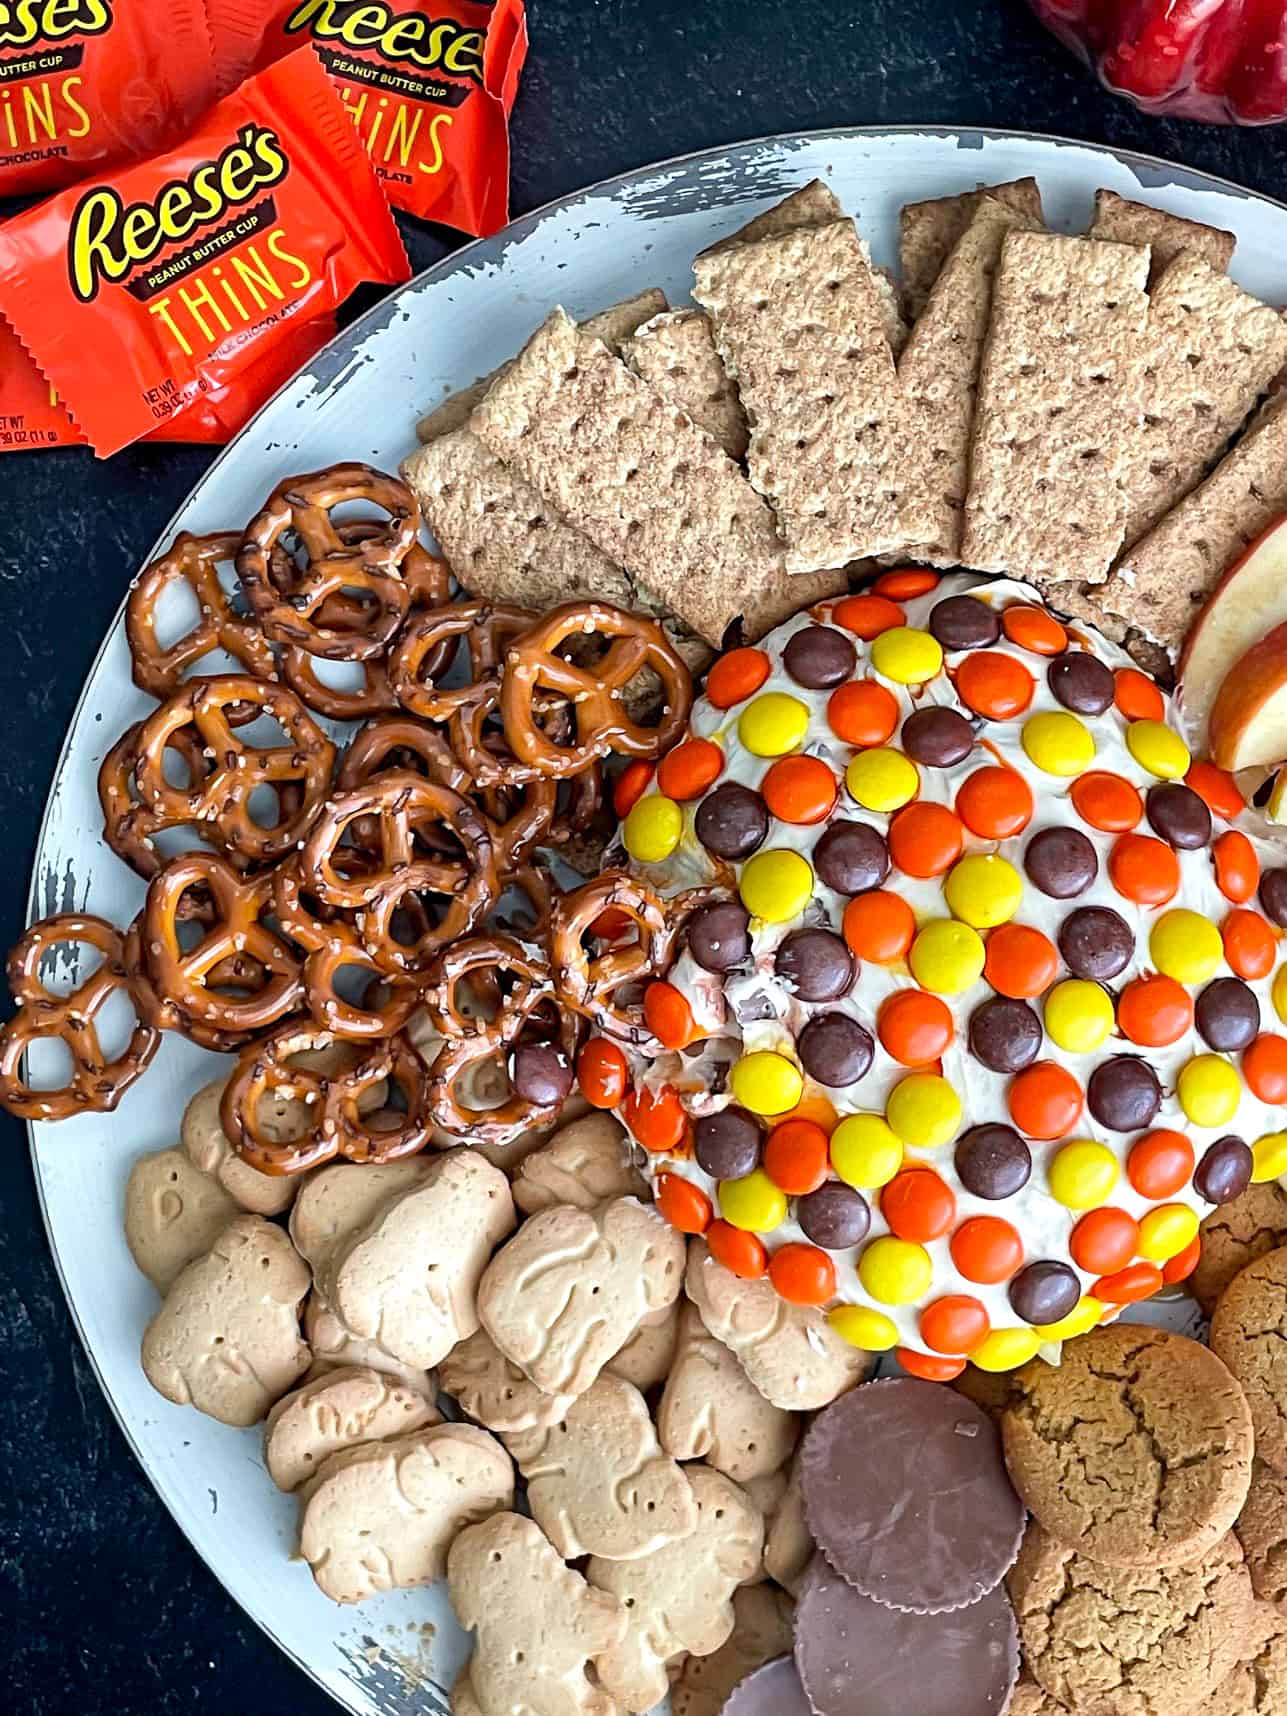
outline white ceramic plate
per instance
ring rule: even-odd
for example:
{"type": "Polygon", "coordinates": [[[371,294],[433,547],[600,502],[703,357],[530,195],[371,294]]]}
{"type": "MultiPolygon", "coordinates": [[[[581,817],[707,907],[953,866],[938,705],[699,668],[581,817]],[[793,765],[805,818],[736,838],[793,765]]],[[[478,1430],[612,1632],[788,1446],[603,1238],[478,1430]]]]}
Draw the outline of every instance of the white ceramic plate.
{"type": "MultiPolygon", "coordinates": [[[[351,457],[391,470],[412,446],[417,415],[516,350],[555,302],[580,317],[653,283],[684,302],[694,254],[815,175],[827,178],[883,263],[895,262],[899,205],[1033,173],[1052,225],[1082,231],[1098,185],[1237,232],[1233,275],[1252,292],[1277,302],[1287,286],[1287,208],[1212,178],[1146,158],[1016,134],[848,131],[753,142],[625,175],[525,218],[492,240],[472,245],[393,295],[338,339],[278,395],[219,459],[161,535],[158,550],[178,528],[206,531],[241,525],[281,477],[351,457]]],[[[163,1401],[145,1382],[138,1364],[139,1339],[157,1299],[131,1262],[122,1237],[122,1193],[134,1156],[174,1143],[186,1099],[216,1070],[216,1059],[172,1037],[116,1114],[32,1127],[36,1175],[57,1266],[76,1322],[105,1393],[149,1477],[193,1545],[243,1607],[296,1662],[357,1716],[445,1715],[447,1693],[467,1647],[442,1590],[395,1593],[355,1610],[330,1605],[292,1554],[296,1508],[267,1479],[258,1430],[239,1432],[163,1401]]],[[[127,925],[141,905],[143,887],[102,843],[94,779],[105,749],[151,705],[132,683],[120,614],[89,676],[64,749],[41,831],[29,914],[87,909],[127,925]]]]}

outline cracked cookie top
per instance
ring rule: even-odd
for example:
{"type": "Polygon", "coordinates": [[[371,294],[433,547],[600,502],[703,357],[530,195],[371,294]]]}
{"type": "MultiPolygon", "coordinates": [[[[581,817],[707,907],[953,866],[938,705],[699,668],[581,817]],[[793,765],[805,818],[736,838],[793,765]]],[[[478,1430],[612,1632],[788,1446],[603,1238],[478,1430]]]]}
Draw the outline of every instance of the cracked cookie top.
{"type": "Polygon", "coordinates": [[[1277,1472],[1287,1475],[1287,1246],[1268,1253],[1244,1269],[1221,1296],[1211,1326],[1211,1346],[1243,1386],[1250,1406],[1258,1456],[1277,1472]]]}
{"type": "Polygon", "coordinates": [[[1280,1610],[1287,1625],[1287,1479],[1278,1475],[1260,1459],[1254,1463],[1250,1489],[1235,1529],[1243,1548],[1254,1590],[1259,1598],[1280,1610]]]}

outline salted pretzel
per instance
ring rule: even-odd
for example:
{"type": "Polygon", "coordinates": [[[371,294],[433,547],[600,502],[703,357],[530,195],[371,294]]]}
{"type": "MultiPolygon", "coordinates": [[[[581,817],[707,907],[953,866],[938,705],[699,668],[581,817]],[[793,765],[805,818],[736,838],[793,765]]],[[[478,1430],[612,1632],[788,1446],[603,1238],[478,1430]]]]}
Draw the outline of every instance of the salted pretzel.
{"type": "Polygon", "coordinates": [[[299,852],[298,869],[302,885],[324,905],[354,911],[364,947],[381,968],[393,975],[420,971],[443,948],[472,931],[495,902],[500,886],[491,839],[481,813],[463,796],[440,784],[405,771],[393,771],[336,797],[323,810],[299,852]],[[341,854],[350,829],[365,818],[375,819],[373,845],[380,859],[372,874],[351,879],[343,874],[341,854]],[[441,920],[401,940],[396,936],[395,913],[419,903],[426,894],[443,900],[441,920]]]}
{"type": "Polygon", "coordinates": [[[302,995],[301,965],[296,951],[264,921],[273,904],[273,875],[243,877],[225,860],[213,853],[190,852],[171,859],[149,884],[143,919],[143,952],[148,974],[166,1016],[189,1019],[230,1035],[258,1033],[297,1009],[302,995]],[[193,946],[180,935],[185,897],[195,890],[213,902],[213,917],[193,946]]]}
{"type": "Polygon", "coordinates": [[[276,488],[245,532],[235,561],[243,590],[268,639],[334,660],[363,660],[380,654],[403,622],[412,594],[399,569],[416,540],[420,522],[418,506],[409,489],[398,480],[359,463],[347,463],[319,472],[287,479],[276,488]],[[347,531],[332,516],[337,506],[356,500],[375,504],[388,516],[371,535],[347,531]],[[337,595],[358,596],[360,604],[346,606],[344,624],[327,623],[324,606],[337,595]],[[297,541],[304,557],[302,563],[284,559],[275,551],[297,541]],[[284,563],[297,566],[288,590],[281,589],[284,563]]]}
{"type": "MultiPolygon", "coordinates": [[[[314,1022],[345,1038],[382,1038],[401,1030],[420,1000],[416,984],[389,977],[366,949],[351,914],[324,906],[305,891],[296,861],[286,861],[273,874],[274,909],[282,931],[305,951],[302,977],[305,1003],[314,1022]],[[351,993],[355,973],[364,978],[360,1000],[351,993]],[[348,981],[343,993],[339,983],[342,973],[348,981]]],[[[367,856],[354,851],[354,858],[367,856]]]]}
{"type": "Polygon", "coordinates": [[[540,955],[511,936],[482,934],[445,949],[431,968],[426,995],[428,1017],[443,1039],[430,1071],[429,1107],[433,1122],[449,1135],[501,1146],[556,1115],[564,1098],[542,1103],[523,1094],[514,1085],[514,1059],[525,1037],[536,1028],[540,1041],[548,1041],[569,1073],[575,1059],[579,1029],[575,1016],[558,1008],[550,968],[540,955]],[[498,1105],[478,1107],[468,1102],[468,1087],[484,1066],[504,1058],[510,1073],[510,1092],[498,1105]],[[460,994],[461,985],[477,992],[481,978],[483,991],[497,997],[488,1017],[464,1009],[460,994]],[[543,1031],[538,1015],[546,1015],[543,1031]]]}
{"type": "Polygon", "coordinates": [[[526,632],[536,618],[531,611],[517,606],[478,600],[469,600],[427,609],[409,620],[390,653],[388,671],[393,691],[404,708],[426,720],[445,722],[458,710],[483,697],[495,700],[494,678],[512,641],[526,632]],[[437,683],[455,657],[457,641],[464,638],[471,668],[467,683],[450,689],[437,683]]]}
{"type": "Polygon", "coordinates": [[[20,1118],[56,1122],[82,1113],[111,1111],[152,1061],[160,1042],[159,1032],[141,1017],[125,965],[121,933],[102,918],[86,914],[63,914],[44,919],[29,928],[8,956],[7,976],[18,1011],[0,1030],[0,1105],[20,1118]],[[99,966],[67,995],[53,994],[40,975],[42,963],[56,948],[91,946],[103,956],[99,966]],[[34,1089],[19,1067],[28,1049],[42,1039],[61,1041],[71,1057],[72,1069],[68,1083],[56,1089],[34,1089]],[[105,1057],[95,1017],[116,994],[129,995],[137,1021],[124,1051],[110,1061],[105,1057]]]}
{"type": "Polygon", "coordinates": [[[519,762],[539,767],[544,774],[558,778],[573,775],[611,753],[640,757],[659,757],[684,732],[692,702],[692,675],[659,624],[649,618],[593,601],[576,601],[563,604],[535,623],[506,653],[500,696],[500,709],[508,742],[519,762]],[[656,726],[643,726],[627,715],[625,690],[643,670],[651,670],[661,681],[660,715],[656,726]],[[571,708],[574,732],[560,743],[543,731],[538,716],[542,693],[563,696],[571,708]],[[597,662],[576,664],[558,653],[561,645],[596,635],[613,639],[597,662]]]}
{"type": "Polygon", "coordinates": [[[175,693],[189,668],[217,649],[225,651],[253,678],[272,682],[278,675],[273,649],[256,622],[239,616],[218,575],[219,563],[232,561],[241,537],[236,533],[223,532],[197,536],[185,531],[178,535],[168,550],[146,568],[131,588],[126,607],[125,627],[135,685],[162,702],[175,693]],[[185,582],[200,606],[197,623],[170,645],[162,647],[157,634],[158,611],[168,591],[185,582]]]}
{"type": "Polygon", "coordinates": [[[381,1163],[418,1152],[428,1141],[431,1129],[427,1109],[428,1078],[423,1064],[403,1033],[362,1045],[353,1064],[340,1074],[326,1075],[311,1068],[290,1065],[291,1056],[332,1046],[338,1040],[335,1033],[321,1026],[287,1021],[243,1050],[223,1093],[220,1112],[223,1131],[240,1156],[260,1171],[274,1176],[299,1173],[338,1156],[359,1163],[381,1163]],[[274,1138],[260,1121],[260,1104],[271,1097],[275,1106],[291,1098],[304,1105],[309,1121],[308,1130],[295,1139],[274,1138]],[[366,1093],[386,1081],[399,1092],[406,1106],[396,1126],[377,1130],[359,1108],[366,1093]]]}
{"type": "Polygon", "coordinates": [[[329,792],[336,748],[295,696],[284,686],[263,684],[242,675],[194,678],[144,722],[135,742],[134,786],[142,806],[164,826],[193,824],[228,856],[249,863],[272,863],[298,843],[317,815],[329,792]],[[164,751],[189,724],[195,728],[210,767],[210,773],[180,788],[169,784],[164,771],[164,751]],[[245,704],[276,721],[286,734],[286,744],[262,745],[238,734],[230,712],[245,704]],[[250,800],[258,787],[278,788],[279,821],[268,827],[251,815],[250,800]],[[281,788],[298,788],[298,798],[282,795],[281,788]]]}
{"type": "MultiPolygon", "coordinates": [[[[109,847],[145,880],[156,874],[165,860],[152,843],[154,835],[166,829],[184,825],[186,817],[173,818],[155,806],[141,803],[134,786],[134,772],[138,757],[138,741],[144,723],[138,722],[125,731],[104,757],[97,778],[97,789],[103,816],[103,836],[109,847]]],[[[210,772],[210,761],[204,754],[201,739],[194,729],[187,725],[172,732],[166,745],[180,756],[190,784],[204,780],[210,772]]],[[[204,836],[207,831],[198,827],[197,834],[204,836]]]]}
{"type": "Polygon", "coordinates": [[[666,970],[673,942],[673,928],[662,900],[647,884],[621,871],[609,870],[570,893],[555,897],[552,908],[551,955],[555,984],[561,1000],[594,1023],[603,1034],[651,1053],[661,1048],[644,1020],[641,998],[628,993],[666,970]],[[585,938],[609,909],[624,914],[636,929],[633,941],[611,944],[592,954],[585,947],[585,938]]]}

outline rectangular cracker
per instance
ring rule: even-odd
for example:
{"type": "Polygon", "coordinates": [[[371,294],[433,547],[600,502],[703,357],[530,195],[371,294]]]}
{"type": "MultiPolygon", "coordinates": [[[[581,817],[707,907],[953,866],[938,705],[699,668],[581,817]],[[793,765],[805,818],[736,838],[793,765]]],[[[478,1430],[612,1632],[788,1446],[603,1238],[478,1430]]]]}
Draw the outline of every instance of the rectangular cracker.
{"type": "Polygon", "coordinates": [[[914,324],[923,311],[933,285],[947,259],[971,221],[982,196],[1003,203],[1039,226],[1044,221],[1039,187],[1035,178],[1028,177],[968,192],[904,205],[900,212],[900,268],[906,311],[914,324]]]}
{"type": "Polygon", "coordinates": [[[1006,231],[1033,227],[1031,216],[985,195],[976,202],[974,215],[940,272],[897,368],[910,417],[913,457],[931,489],[935,526],[923,542],[907,549],[908,558],[940,565],[959,563],[964,504],[969,481],[969,456],[980,362],[990,314],[993,280],[1006,231]]]}
{"type": "Polygon", "coordinates": [[[1094,220],[1086,235],[1091,238],[1147,246],[1151,249],[1150,286],[1155,283],[1174,259],[1182,253],[1197,255],[1219,273],[1227,270],[1236,242],[1234,234],[1151,206],[1124,198],[1109,189],[1102,188],[1096,192],[1094,220]]]}
{"type": "Polygon", "coordinates": [[[1124,543],[1128,549],[1197,485],[1217,461],[1287,360],[1287,325],[1276,310],[1249,295],[1192,251],[1183,251],[1165,269],[1152,289],[1147,326],[1148,360],[1144,378],[1143,422],[1135,438],[1123,483],[1127,498],[1124,543]]]}
{"type": "Polygon", "coordinates": [[[710,320],[701,309],[685,309],[666,312],[651,319],[623,343],[621,354],[629,366],[659,394],[676,405],[718,442],[730,458],[740,463],[746,456],[749,432],[736,387],[729,378],[716,349],[710,320]]]}
{"type": "Polygon", "coordinates": [[[1032,231],[1012,231],[1004,237],[980,374],[962,544],[962,561],[978,570],[1007,571],[1039,584],[1058,579],[1102,583],[1123,541],[1126,507],[1121,481],[1134,432],[1141,422],[1147,300],[1147,249],[1032,231]]]}
{"type": "Polygon", "coordinates": [[[729,625],[741,617],[753,632],[785,599],[784,564],[770,509],[712,437],[650,388],[599,341],[580,332],[562,310],[555,310],[475,410],[470,427],[495,455],[516,469],[561,515],[617,564],[626,564],[657,601],[717,649],[729,625]]]}
{"type": "Polygon", "coordinates": [[[755,486],[772,503],[786,548],[786,565],[793,574],[834,567],[923,539],[934,518],[928,487],[910,478],[907,417],[869,263],[850,220],[841,220],[742,245],[696,259],[694,295],[711,316],[718,351],[737,386],[752,429],[747,469],[755,486]]]}
{"type": "Polygon", "coordinates": [[[1247,431],[1211,474],[1122,557],[1102,589],[1102,604],[1173,654],[1177,653],[1195,615],[1230,564],[1287,506],[1287,393],[1279,393],[1263,406],[1247,431]]]}
{"type": "MultiPolygon", "coordinates": [[[[615,352],[644,323],[667,309],[666,295],[658,288],[647,289],[588,317],[582,325],[587,332],[602,340],[615,352]]],[[[425,443],[464,426],[473,410],[497,378],[508,366],[508,361],[458,392],[450,395],[417,422],[417,439],[425,443]]]]}

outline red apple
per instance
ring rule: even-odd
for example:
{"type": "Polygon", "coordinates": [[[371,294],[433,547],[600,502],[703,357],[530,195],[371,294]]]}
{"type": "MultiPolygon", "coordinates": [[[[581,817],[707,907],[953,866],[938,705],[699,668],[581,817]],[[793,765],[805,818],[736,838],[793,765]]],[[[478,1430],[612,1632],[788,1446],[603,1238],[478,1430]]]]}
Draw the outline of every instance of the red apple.
{"type": "Polygon", "coordinates": [[[1208,737],[1210,755],[1219,767],[1232,771],[1287,761],[1287,623],[1276,626],[1236,660],[1222,684],[1209,714],[1208,737]]]}
{"type": "Polygon", "coordinates": [[[1207,726],[1211,709],[1234,663],[1272,628],[1287,620],[1287,518],[1286,514],[1272,525],[1228,568],[1191,627],[1180,655],[1177,675],[1180,712],[1195,754],[1208,751],[1207,726]]]}

